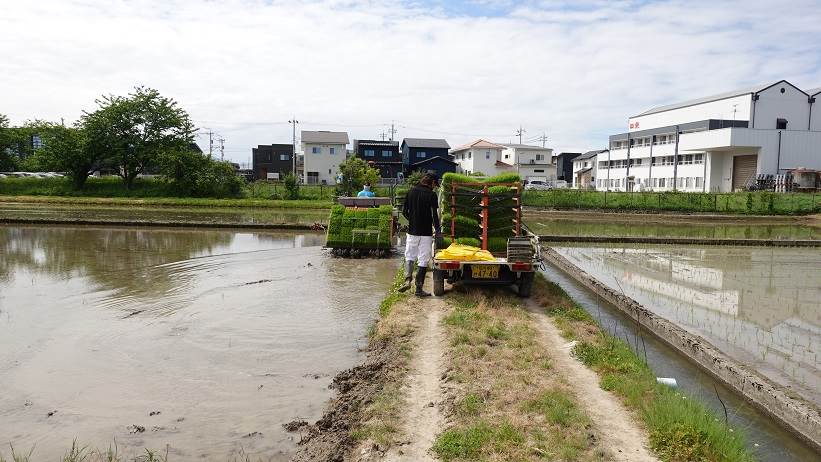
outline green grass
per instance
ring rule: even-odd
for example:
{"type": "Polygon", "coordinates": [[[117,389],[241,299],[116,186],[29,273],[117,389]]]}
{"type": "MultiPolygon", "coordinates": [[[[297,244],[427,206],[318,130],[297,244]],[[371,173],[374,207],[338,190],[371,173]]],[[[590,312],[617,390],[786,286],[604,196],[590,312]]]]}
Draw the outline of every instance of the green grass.
{"type": "Polygon", "coordinates": [[[284,198],[285,190],[282,184],[258,182],[245,185],[238,197],[179,197],[167,182],[156,179],[138,179],[131,190],[126,189],[121,180],[116,177],[92,178],[88,181],[82,190],[74,189],[66,178],[10,178],[0,179],[0,201],[92,204],[107,205],[128,205],[132,204],[151,205],[201,206],[218,207],[272,207],[295,208],[327,208],[331,206],[334,195],[333,186],[315,185],[301,185],[299,199],[289,200],[284,198]]]}
{"type": "Polygon", "coordinates": [[[548,191],[525,191],[523,195],[523,205],[561,209],[612,209],[617,210],[693,212],[729,214],[781,215],[795,215],[821,212],[821,194],[799,193],[746,192],[732,193],[658,192],[610,192],[563,189],[557,189],[548,191]]]}
{"type": "Polygon", "coordinates": [[[447,381],[453,384],[452,408],[448,426],[435,440],[433,450],[442,461],[548,460],[585,462],[601,460],[595,438],[590,438],[590,420],[579,406],[572,390],[557,371],[552,371],[552,363],[527,312],[523,310],[517,297],[505,290],[463,287],[454,289],[447,298],[449,309],[442,321],[446,333],[448,366],[447,381]]]}
{"type": "Polygon", "coordinates": [[[747,448],[745,434],[738,429],[728,426],[713,412],[696,399],[679,391],[657,383],[655,375],[648,365],[623,341],[607,333],[557,285],[538,276],[534,296],[554,319],[565,337],[577,340],[573,353],[583,363],[599,374],[601,387],[620,396],[628,407],[636,411],[643,421],[649,433],[651,447],[661,460],[668,462],[752,462],[754,458],[747,448]]]}

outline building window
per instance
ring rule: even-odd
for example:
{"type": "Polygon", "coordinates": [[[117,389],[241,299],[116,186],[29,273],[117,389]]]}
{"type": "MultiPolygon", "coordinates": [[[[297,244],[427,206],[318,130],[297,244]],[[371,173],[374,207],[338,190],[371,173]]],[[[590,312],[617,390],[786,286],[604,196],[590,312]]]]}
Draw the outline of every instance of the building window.
{"type": "Polygon", "coordinates": [[[705,180],[701,177],[696,177],[695,180],[695,187],[698,188],[703,188],[703,180],[705,180]]]}
{"type": "Polygon", "coordinates": [[[542,154],[536,154],[536,161],[540,161],[545,159],[543,158],[546,157],[542,154]]]}
{"type": "Polygon", "coordinates": [[[374,157],[375,155],[375,151],[371,149],[366,149],[364,152],[364,156],[367,157],[374,157]]]}
{"type": "Polygon", "coordinates": [[[426,152],[422,151],[421,151],[417,153],[417,158],[426,158],[426,152]]]}
{"type": "Polygon", "coordinates": [[[382,150],[382,157],[391,157],[391,151],[387,150],[382,150]]]}
{"type": "Polygon", "coordinates": [[[662,188],[665,188],[666,186],[666,179],[664,178],[659,178],[658,181],[658,186],[662,188]]]}
{"type": "Polygon", "coordinates": [[[510,157],[510,156],[509,154],[505,154],[504,158],[507,159],[511,158],[510,157]]]}
{"type": "MultiPolygon", "coordinates": [[[[786,130],[787,128],[788,121],[787,120],[782,118],[778,118],[777,120],[776,129],[782,130],[786,130]]],[[[782,89],[782,94],[783,92],[783,87],[782,89]]]]}
{"type": "Polygon", "coordinates": [[[536,169],[535,168],[534,173],[544,173],[544,170],[542,169],[536,169]]]}
{"type": "Polygon", "coordinates": [[[693,177],[687,177],[685,183],[685,187],[688,188],[693,188],[693,177]]]}
{"type": "Polygon", "coordinates": [[[486,151],[485,155],[486,157],[486,159],[490,159],[491,152],[490,151],[486,151]]]}
{"type": "Polygon", "coordinates": [[[280,156],[280,160],[282,161],[286,161],[290,159],[290,156],[287,154],[281,154],[280,156]]]}
{"type": "Polygon", "coordinates": [[[336,154],[336,148],[334,147],[330,147],[329,149],[329,153],[332,155],[336,154]]]}
{"type": "Polygon", "coordinates": [[[321,147],[312,147],[312,153],[315,154],[321,154],[321,147]]]}
{"type": "Polygon", "coordinates": [[[471,159],[472,153],[473,152],[468,152],[468,159],[471,159]]]}
{"type": "Polygon", "coordinates": [[[332,169],[330,169],[328,171],[330,176],[331,173],[332,175],[332,169]]]}
{"type": "Polygon", "coordinates": [[[693,161],[694,164],[703,164],[704,162],[704,154],[694,154],[693,161]]]}

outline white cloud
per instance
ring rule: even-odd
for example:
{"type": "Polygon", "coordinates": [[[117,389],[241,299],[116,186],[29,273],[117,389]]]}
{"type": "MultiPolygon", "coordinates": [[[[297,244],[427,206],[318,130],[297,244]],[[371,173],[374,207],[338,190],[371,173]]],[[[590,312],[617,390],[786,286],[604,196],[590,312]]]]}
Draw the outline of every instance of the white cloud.
{"type": "Polygon", "coordinates": [[[104,93],[124,94],[135,85],[149,85],[178,100],[200,125],[217,129],[226,139],[227,156],[243,162],[256,144],[291,141],[288,119],[295,114],[304,129],[347,129],[353,138],[376,138],[391,120],[398,120],[401,136],[444,136],[455,146],[479,135],[507,142],[520,123],[532,138],[546,130],[554,148],[584,150],[606,146],[607,135],[624,129],[627,117],[652,106],[783,78],[803,87],[821,86],[819,55],[821,9],[811,1],[776,6],[768,2],[526,2],[477,2],[509,13],[498,16],[469,16],[470,1],[456,13],[420,2],[337,0],[301,2],[259,1],[142,0],[138,1],[46,0],[27,2],[1,0],[0,11],[0,113],[8,113],[15,122],[36,118],[72,120],[94,106],[94,99],[104,93]]]}

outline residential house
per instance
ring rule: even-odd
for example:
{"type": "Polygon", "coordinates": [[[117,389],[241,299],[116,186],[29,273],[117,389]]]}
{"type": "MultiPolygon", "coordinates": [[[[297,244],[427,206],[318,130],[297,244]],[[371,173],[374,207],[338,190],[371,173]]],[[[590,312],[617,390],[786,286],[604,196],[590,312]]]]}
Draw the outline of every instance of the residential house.
{"type": "Polygon", "coordinates": [[[817,98],[820,93],[818,88],[805,91],[785,80],[653,108],[628,119],[626,132],[610,136],[610,150],[608,159],[599,158],[597,178],[599,188],[622,191],[645,189],[660,191],[674,190],[699,192],[708,191],[729,192],[750,187],[755,184],[758,176],[782,174],[799,167],[821,170],[821,112],[817,98]]]}
{"type": "Polygon", "coordinates": [[[501,162],[513,165],[523,181],[556,181],[556,165],[553,161],[553,149],[537,146],[518,144],[502,144],[505,148],[502,152],[501,162]]]}
{"type": "Polygon", "coordinates": [[[515,172],[513,165],[501,161],[502,153],[506,148],[505,146],[487,141],[483,139],[479,139],[472,142],[454,149],[451,152],[457,165],[457,172],[470,175],[480,173],[486,176],[491,176],[502,173],[511,172],[515,172]]]}
{"type": "Polygon", "coordinates": [[[450,145],[443,139],[405,138],[401,145],[401,150],[405,174],[409,175],[416,171],[436,173],[440,177],[446,173],[451,172],[455,172],[457,164],[449,153],[450,145]]]}
{"type": "Polygon", "coordinates": [[[304,167],[305,176],[303,182],[310,184],[335,184],[339,165],[346,160],[347,150],[349,139],[347,132],[315,131],[301,131],[301,147],[304,157],[304,167]]]}
{"type": "Polygon", "coordinates": [[[573,160],[577,157],[581,155],[581,153],[571,152],[563,152],[554,157],[557,170],[557,180],[563,180],[569,183],[572,183],[573,171],[573,160]]]}
{"type": "Polygon", "coordinates": [[[597,156],[608,150],[593,150],[580,155],[573,160],[572,187],[575,189],[595,189],[595,180],[597,156]]]}
{"type": "Polygon", "coordinates": [[[399,152],[399,143],[395,141],[377,140],[354,140],[353,145],[353,152],[355,156],[360,158],[367,162],[370,166],[379,170],[381,179],[397,179],[403,171],[403,167],[402,158],[399,152]]]}
{"type": "Polygon", "coordinates": [[[284,176],[293,171],[293,144],[272,144],[270,145],[259,145],[255,148],[252,148],[252,164],[253,178],[257,180],[282,180],[284,176]]]}

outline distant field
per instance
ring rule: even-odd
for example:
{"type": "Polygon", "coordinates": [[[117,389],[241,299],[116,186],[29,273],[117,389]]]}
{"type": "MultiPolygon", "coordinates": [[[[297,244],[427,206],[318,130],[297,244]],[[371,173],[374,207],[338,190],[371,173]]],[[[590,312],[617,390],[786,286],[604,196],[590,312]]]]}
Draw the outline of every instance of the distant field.
{"type": "Polygon", "coordinates": [[[563,209],[606,209],[646,211],[665,211],[768,215],[788,215],[807,214],[821,212],[821,194],[799,193],[746,192],[736,193],[628,192],[611,192],[559,189],[547,191],[524,191],[523,204],[527,206],[563,209]]]}

